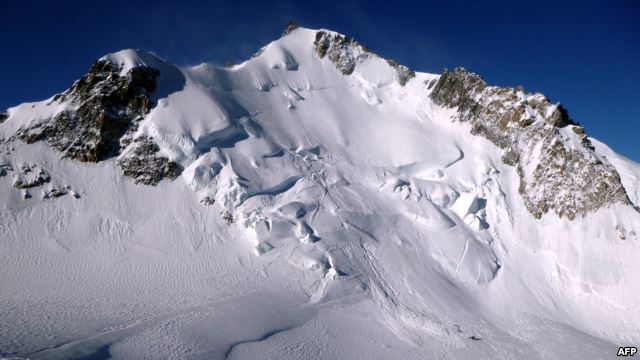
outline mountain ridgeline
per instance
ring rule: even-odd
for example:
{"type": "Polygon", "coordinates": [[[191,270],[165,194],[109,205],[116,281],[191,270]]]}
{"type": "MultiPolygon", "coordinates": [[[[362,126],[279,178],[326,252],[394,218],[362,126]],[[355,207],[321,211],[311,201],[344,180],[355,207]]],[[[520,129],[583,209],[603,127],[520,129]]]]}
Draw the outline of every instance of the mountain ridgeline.
{"type": "Polygon", "coordinates": [[[99,162],[119,155],[118,162],[124,174],[145,185],[155,185],[164,178],[175,179],[180,173],[180,165],[157,154],[159,148],[145,136],[133,138],[138,126],[154,105],[150,97],[157,87],[156,80],[161,71],[147,66],[136,66],[121,75],[122,66],[107,59],[99,59],[91,67],[88,73],[75,83],[65,92],[54,97],[52,102],[71,104],[69,108],[19,131],[17,135],[23,142],[30,143],[41,140],[45,140],[66,157],[84,162],[99,162]]]}
{"type": "Polygon", "coordinates": [[[561,217],[565,216],[572,219],[576,216],[616,202],[632,205],[617,171],[604,157],[598,156],[583,128],[570,119],[566,110],[560,104],[553,104],[542,93],[527,94],[520,88],[490,86],[477,75],[462,68],[457,68],[452,72],[444,71],[437,82],[428,85],[433,87],[430,97],[438,105],[456,109],[455,120],[471,124],[471,134],[482,136],[504,150],[503,162],[516,168],[520,178],[519,190],[529,211],[537,218],[551,210],[561,217]],[[569,147],[564,140],[569,130],[579,136],[579,143],[569,147]]]}
{"type": "MultiPolygon", "coordinates": [[[[561,105],[551,103],[544,95],[524,93],[520,88],[490,86],[477,75],[462,68],[457,68],[451,72],[446,70],[436,79],[424,83],[425,92],[437,106],[455,109],[454,121],[470,124],[472,134],[484,137],[504,151],[503,162],[514,167],[520,178],[519,191],[529,212],[537,218],[550,211],[569,219],[614,203],[627,204],[636,208],[629,198],[614,166],[596,152],[583,128],[569,119],[567,112],[561,105]],[[580,141],[569,141],[576,135],[580,141]]],[[[138,125],[156,104],[152,99],[161,70],[145,65],[134,65],[123,74],[123,66],[105,57],[94,63],[86,74],[63,93],[52,98],[51,103],[67,104],[66,108],[50,117],[34,121],[28,126],[19,129],[16,136],[27,143],[45,140],[66,157],[84,162],[97,162],[116,157],[124,175],[146,185],[156,185],[163,179],[175,179],[182,171],[181,165],[161,154],[153,138],[145,135],[135,136],[138,125]]],[[[343,76],[351,76],[358,65],[370,57],[379,57],[364,46],[349,36],[318,29],[312,49],[318,57],[330,61],[343,76]]],[[[403,87],[416,76],[414,71],[389,59],[387,64],[397,71],[397,81],[403,87]]],[[[298,28],[296,24],[289,23],[282,36],[287,36],[298,28]]],[[[6,120],[10,115],[1,113],[0,121],[6,120]]]]}
{"type": "Polygon", "coordinates": [[[640,165],[619,155],[571,120],[566,109],[538,93],[527,93],[521,88],[489,86],[480,76],[461,68],[437,74],[418,72],[376,54],[354,39],[327,29],[306,29],[290,23],[280,37],[240,64],[176,66],[146,51],[127,49],[101,57],[69,89],[46,100],[17,105],[0,114],[0,274],[0,357],[41,359],[108,358],[306,359],[311,358],[420,359],[609,359],[620,344],[640,343],[640,246],[640,165]]]}

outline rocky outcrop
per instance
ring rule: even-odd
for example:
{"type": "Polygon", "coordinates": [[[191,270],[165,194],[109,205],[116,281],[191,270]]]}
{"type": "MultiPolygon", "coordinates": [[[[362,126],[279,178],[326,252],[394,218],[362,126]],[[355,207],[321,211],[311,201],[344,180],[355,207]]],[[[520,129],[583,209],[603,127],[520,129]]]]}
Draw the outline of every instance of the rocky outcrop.
{"type": "MultiPolygon", "coordinates": [[[[339,71],[344,75],[351,75],[354,71],[357,64],[372,56],[377,56],[369,50],[366,46],[361,44],[354,39],[337,33],[329,33],[321,30],[316,32],[316,37],[313,45],[316,53],[320,58],[328,58],[339,71]]],[[[415,77],[415,72],[406,66],[400,64],[393,60],[387,60],[387,63],[396,70],[398,77],[398,81],[402,87],[412,78],[415,77]]]]}
{"type": "Polygon", "coordinates": [[[40,140],[47,140],[51,146],[64,153],[66,157],[85,162],[97,162],[118,155],[128,141],[125,135],[134,131],[138,123],[151,109],[150,95],[155,89],[159,71],[145,66],[133,67],[125,76],[120,76],[120,68],[107,60],[100,60],[93,64],[88,74],[75,82],[69,90],[54,97],[54,101],[69,103],[73,109],[59,113],[54,118],[39,122],[20,132],[19,137],[28,144],[40,140]]]}
{"type": "Polygon", "coordinates": [[[44,191],[42,195],[42,199],[46,199],[57,198],[68,194],[67,190],[62,188],[52,188],[44,191]]]}
{"type": "Polygon", "coordinates": [[[285,26],[282,36],[286,36],[287,35],[296,29],[299,28],[299,25],[292,20],[289,20],[285,26]]]}
{"type": "Polygon", "coordinates": [[[5,112],[1,112],[0,110],[0,124],[4,122],[4,121],[8,119],[9,115],[5,112]]]}
{"type": "Polygon", "coordinates": [[[9,171],[13,171],[13,168],[9,160],[5,158],[0,158],[0,177],[7,175],[7,174],[9,171]]]}
{"type": "Polygon", "coordinates": [[[503,162],[515,167],[520,177],[519,191],[528,210],[537,218],[551,210],[559,216],[571,218],[613,203],[631,204],[616,169],[604,158],[595,153],[594,149],[583,129],[571,121],[566,110],[560,104],[553,104],[541,93],[529,94],[514,88],[489,86],[476,74],[458,68],[451,72],[445,70],[434,86],[430,96],[437,105],[457,109],[456,120],[470,124],[472,133],[486,138],[504,150],[503,162]]]}
{"type": "Polygon", "coordinates": [[[104,58],[94,63],[87,74],[73,84],[69,90],[54,97],[54,101],[68,104],[68,110],[59,113],[50,119],[46,119],[20,131],[18,135],[20,139],[27,143],[44,140],[67,157],[84,162],[98,162],[122,154],[117,162],[126,176],[133,178],[136,183],[155,185],[164,178],[174,179],[180,174],[181,166],[158,154],[158,148],[151,138],[142,137],[132,140],[139,123],[152,107],[151,95],[156,89],[156,79],[159,74],[158,70],[145,66],[132,67],[126,74],[121,75],[121,68],[104,58]]]}
{"type": "Polygon", "coordinates": [[[148,136],[140,136],[134,140],[126,150],[118,159],[118,164],[121,168],[124,175],[134,179],[135,183],[141,183],[147,185],[156,185],[165,178],[174,179],[178,177],[182,170],[180,165],[160,155],[158,146],[148,136]]]}
{"type": "Polygon", "coordinates": [[[35,165],[23,164],[15,175],[14,180],[13,186],[18,189],[26,189],[31,188],[38,187],[50,181],[50,176],[44,169],[39,166],[35,165]]]}
{"type": "Polygon", "coordinates": [[[366,58],[372,54],[366,46],[360,44],[352,38],[336,33],[333,35],[324,31],[317,31],[314,43],[314,49],[317,55],[321,58],[327,57],[343,75],[351,75],[355,69],[356,63],[366,58]]]}
{"type": "Polygon", "coordinates": [[[388,64],[395,69],[398,75],[398,80],[401,86],[404,86],[410,79],[415,77],[415,72],[406,66],[400,64],[393,60],[387,60],[388,64]]]}

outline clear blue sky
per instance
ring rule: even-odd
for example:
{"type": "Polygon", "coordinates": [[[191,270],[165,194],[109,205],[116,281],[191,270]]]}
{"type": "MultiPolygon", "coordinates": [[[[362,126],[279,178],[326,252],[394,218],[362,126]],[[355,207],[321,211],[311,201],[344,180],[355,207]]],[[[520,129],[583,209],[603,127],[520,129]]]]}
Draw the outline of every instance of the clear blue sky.
{"type": "Polygon", "coordinates": [[[515,86],[522,83],[527,91],[540,91],[568,108],[571,117],[585,125],[589,134],[607,143],[615,150],[640,162],[640,0],[567,1],[423,1],[419,2],[387,1],[257,1],[253,3],[238,1],[76,1],[0,1],[0,110],[27,101],[41,100],[65,89],[85,72],[93,61],[104,54],[124,48],[139,48],[153,51],[178,65],[244,60],[263,45],[280,36],[284,23],[290,18],[310,28],[329,28],[354,37],[385,58],[392,58],[419,71],[440,72],[442,68],[465,67],[480,74],[491,84],[515,86]]]}

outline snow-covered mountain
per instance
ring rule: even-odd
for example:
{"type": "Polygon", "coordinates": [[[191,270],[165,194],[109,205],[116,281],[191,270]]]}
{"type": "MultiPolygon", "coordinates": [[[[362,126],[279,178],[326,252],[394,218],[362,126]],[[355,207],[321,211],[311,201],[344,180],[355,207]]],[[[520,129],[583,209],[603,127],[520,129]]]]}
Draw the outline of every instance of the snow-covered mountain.
{"type": "Polygon", "coordinates": [[[381,57],[353,39],[330,30],[313,30],[289,25],[283,35],[243,63],[225,68],[209,64],[180,68],[150,53],[127,49],[101,58],[68,90],[42,102],[21,104],[0,115],[0,356],[38,359],[103,358],[274,359],[603,359],[616,357],[618,347],[640,343],[640,165],[619,155],[585,133],[560,105],[522,89],[490,86],[477,75],[460,68],[438,75],[417,72],[381,57]]]}

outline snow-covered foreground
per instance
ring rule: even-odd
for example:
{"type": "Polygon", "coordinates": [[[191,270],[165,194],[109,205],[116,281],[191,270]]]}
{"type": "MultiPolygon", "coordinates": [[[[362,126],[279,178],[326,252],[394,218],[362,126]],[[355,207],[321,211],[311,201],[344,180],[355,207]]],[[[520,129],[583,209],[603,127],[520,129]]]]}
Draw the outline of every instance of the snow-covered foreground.
{"type": "MultiPolygon", "coordinates": [[[[28,145],[11,136],[34,120],[47,118],[70,105],[25,104],[9,110],[9,119],[0,125],[0,162],[13,168],[0,181],[0,356],[42,359],[150,359],[173,358],[204,359],[613,359],[619,346],[640,344],[640,248],[640,214],[629,205],[614,204],[571,220],[548,213],[536,220],[524,206],[515,169],[502,163],[503,151],[487,140],[470,134],[469,125],[451,121],[453,111],[432,104],[426,84],[439,76],[419,72],[402,87],[396,70],[377,55],[360,59],[352,75],[345,76],[326,58],[319,58],[313,48],[316,31],[301,28],[265,47],[258,56],[226,70],[207,64],[179,69],[149,54],[127,50],[106,57],[126,70],[144,64],[160,69],[157,103],[135,132],[153,138],[163,155],[185,168],[179,179],[161,181],[156,187],[140,185],[123,176],[114,159],[87,164],[63,157],[43,141],[28,145]],[[39,188],[14,189],[15,180],[28,181],[41,170],[51,179],[39,188]],[[51,189],[67,189],[67,196],[43,195],[51,189]],[[19,172],[25,164],[34,170],[19,172]]],[[[593,139],[597,151],[615,166],[632,203],[640,203],[640,165],[617,155],[593,139]]]]}

